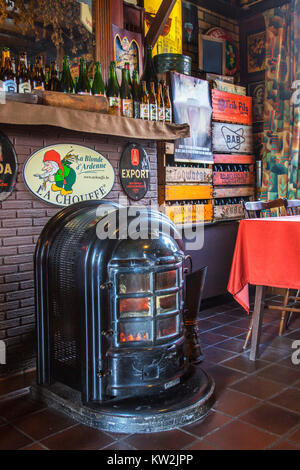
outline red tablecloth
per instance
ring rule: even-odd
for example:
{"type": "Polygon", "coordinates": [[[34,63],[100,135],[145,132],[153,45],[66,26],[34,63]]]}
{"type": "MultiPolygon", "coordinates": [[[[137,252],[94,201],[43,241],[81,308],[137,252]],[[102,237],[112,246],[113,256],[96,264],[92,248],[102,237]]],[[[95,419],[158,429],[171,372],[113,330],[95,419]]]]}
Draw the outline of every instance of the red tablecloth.
{"type": "Polygon", "coordinates": [[[228,290],[241,305],[249,312],[249,301],[248,286],[249,284],[275,287],[300,289],[300,216],[291,216],[289,217],[274,217],[258,219],[245,219],[240,222],[228,286],[228,290]]]}

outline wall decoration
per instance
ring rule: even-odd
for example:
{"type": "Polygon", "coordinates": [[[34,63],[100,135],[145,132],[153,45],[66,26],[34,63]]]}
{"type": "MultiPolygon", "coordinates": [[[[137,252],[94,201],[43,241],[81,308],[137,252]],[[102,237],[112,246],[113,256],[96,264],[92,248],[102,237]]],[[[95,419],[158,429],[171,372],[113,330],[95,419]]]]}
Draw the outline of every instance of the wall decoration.
{"type": "Polygon", "coordinates": [[[18,167],[16,155],[14,148],[12,144],[6,135],[0,132],[0,201],[3,201],[9,197],[13,190],[16,182],[17,176],[18,167]]]}
{"type": "Polygon", "coordinates": [[[57,144],[40,149],[31,155],[27,160],[24,166],[23,174],[24,180],[29,190],[36,196],[46,202],[60,206],[67,206],[80,201],[93,199],[98,200],[103,199],[111,190],[114,184],[115,178],[114,169],[108,160],[101,154],[90,148],[74,144],[57,144]]]}
{"type": "Polygon", "coordinates": [[[119,171],[120,181],[124,191],[130,199],[137,201],[143,198],[146,194],[150,185],[150,164],[148,156],[144,148],[138,144],[129,144],[125,149],[122,154],[119,165],[119,171]]]}
{"type": "MultiPolygon", "coordinates": [[[[153,56],[164,53],[171,53],[182,54],[182,4],[181,0],[177,0],[161,34],[156,43],[153,49],[153,56]]],[[[159,8],[161,6],[162,0],[144,0],[145,16],[145,35],[146,35],[159,8]]]]}
{"type": "Polygon", "coordinates": [[[211,134],[211,119],[212,111],[209,84],[207,81],[174,72],[170,73],[173,106],[174,120],[176,124],[187,123],[190,125],[190,138],[180,139],[175,142],[175,161],[191,161],[189,162],[199,161],[209,163],[213,162],[211,134]]]}
{"type": "Polygon", "coordinates": [[[225,74],[226,70],[225,65],[225,59],[226,55],[225,42],[223,39],[215,38],[205,35],[199,33],[199,69],[204,72],[207,72],[217,74],[225,74]]]}
{"type": "Polygon", "coordinates": [[[142,49],[142,41],[141,34],[128,31],[120,28],[112,24],[113,46],[113,59],[116,63],[117,77],[120,84],[122,80],[122,69],[124,68],[125,62],[129,62],[130,70],[131,76],[134,69],[139,72],[139,76],[142,72],[142,57],[141,53],[142,49]]]}
{"type": "Polygon", "coordinates": [[[248,68],[248,73],[253,73],[260,72],[265,70],[265,51],[266,35],[265,31],[263,31],[253,34],[249,34],[247,38],[247,46],[248,68]]]}
{"type": "Polygon", "coordinates": [[[264,121],[264,105],[265,87],[265,83],[266,82],[262,81],[260,82],[256,82],[248,84],[248,95],[252,97],[253,99],[253,123],[259,123],[264,121]]]}
{"type": "Polygon", "coordinates": [[[196,6],[191,4],[192,3],[182,2],[182,11],[183,33],[183,43],[197,45],[198,39],[198,10],[196,6]]]}
{"type": "Polygon", "coordinates": [[[225,42],[225,75],[232,76],[236,74],[239,68],[239,52],[237,47],[234,43],[230,35],[226,31],[221,28],[217,27],[213,27],[207,31],[206,35],[218,39],[223,39],[225,42]]]}
{"type": "Polygon", "coordinates": [[[213,119],[218,121],[225,122],[231,122],[250,125],[252,124],[252,98],[248,96],[239,95],[213,89],[212,92],[213,119]]]}

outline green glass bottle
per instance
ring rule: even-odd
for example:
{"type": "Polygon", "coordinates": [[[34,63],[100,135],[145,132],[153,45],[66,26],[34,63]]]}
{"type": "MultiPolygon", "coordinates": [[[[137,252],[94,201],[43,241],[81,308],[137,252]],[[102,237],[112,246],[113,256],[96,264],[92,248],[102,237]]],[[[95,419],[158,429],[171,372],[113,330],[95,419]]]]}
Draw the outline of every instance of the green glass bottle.
{"type": "Polygon", "coordinates": [[[108,110],[109,114],[114,115],[120,116],[121,114],[121,106],[120,89],[117,78],[116,73],[116,66],[115,62],[111,62],[110,67],[110,73],[108,82],[107,87],[107,91],[106,95],[108,99],[109,108],[108,110]]]}
{"type": "Polygon", "coordinates": [[[155,90],[157,93],[158,82],[157,75],[154,66],[152,56],[152,46],[147,45],[146,52],[145,63],[143,73],[141,79],[141,81],[146,81],[147,85],[147,89],[150,94],[151,91],[151,87],[150,83],[153,82],[155,86],[155,90]]]}
{"type": "Polygon", "coordinates": [[[61,91],[65,93],[68,93],[73,94],[75,90],[74,82],[73,81],[70,70],[69,61],[69,57],[65,56],[63,60],[63,69],[61,79],[61,91]]]}
{"type": "Polygon", "coordinates": [[[134,118],[140,118],[140,94],[141,96],[138,80],[138,72],[134,69],[132,80],[132,90],[133,106],[133,110],[134,118]]]}
{"type": "Polygon", "coordinates": [[[126,62],[125,65],[125,67],[127,75],[127,79],[131,92],[132,90],[132,83],[130,73],[130,67],[129,62],[126,62]]]}
{"type": "Polygon", "coordinates": [[[95,65],[95,71],[94,78],[92,86],[92,94],[96,96],[105,96],[105,86],[102,78],[101,71],[101,67],[100,62],[96,62],[95,65]]]}
{"type": "Polygon", "coordinates": [[[91,91],[90,82],[87,75],[86,64],[85,59],[81,57],[80,62],[80,69],[79,78],[77,83],[76,92],[77,94],[86,95],[90,95],[91,91]]]}
{"type": "Polygon", "coordinates": [[[121,96],[121,104],[122,116],[127,117],[133,117],[133,103],[132,94],[129,86],[128,79],[127,69],[123,67],[122,72],[122,81],[120,94],[121,96]]]}

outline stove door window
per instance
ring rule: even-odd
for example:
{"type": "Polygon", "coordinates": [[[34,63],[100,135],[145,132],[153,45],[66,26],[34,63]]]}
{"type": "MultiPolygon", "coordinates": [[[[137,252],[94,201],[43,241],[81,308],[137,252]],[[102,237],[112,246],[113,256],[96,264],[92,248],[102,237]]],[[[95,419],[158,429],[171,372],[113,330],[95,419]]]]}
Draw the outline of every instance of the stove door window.
{"type": "Polygon", "coordinates": [[[150,292],[150,278],[149,274],[135,273],[137,274],[120,274],[118,277],[118,294],[127,294],[145,292],[150,292]]]}
{"type": "Polygon", "coordinates": [[[139,343],[152,341],[152,326],[151,322],[140,322],[121,322],[118,324],[119,336],[119,343],[122,344],[137,342],[139,343]]]}
{"type": "Polygon", "coordinates": [[[179,332],[179,328],[178,315],[164,319],[160,319],[158,322],[157,327],[157,338],[160,339],[168,337],[177,335],[179,332]]]}
{"type": "Polygon", "coordinates": [[[131,298],[119,298],[119,318],[122,319],[128,318],[151,317],[151,297],[133,297],[131,298]]]}
{"type": "Polygon", "coordinates": [[[173,312],[177,310],[178,310],[177,293],[174,293],[174,294],[159,296],[156,297],[156,313],[157,315],[162,314],[173,312]]]}
{"type": "Polygon", "coordinates": [[[161,272],[156,274],[155,287],[156,291],[169,289],[177,287],[178,283],[177,282],[177,270],[175,270],[171,271],[161,272]]]}

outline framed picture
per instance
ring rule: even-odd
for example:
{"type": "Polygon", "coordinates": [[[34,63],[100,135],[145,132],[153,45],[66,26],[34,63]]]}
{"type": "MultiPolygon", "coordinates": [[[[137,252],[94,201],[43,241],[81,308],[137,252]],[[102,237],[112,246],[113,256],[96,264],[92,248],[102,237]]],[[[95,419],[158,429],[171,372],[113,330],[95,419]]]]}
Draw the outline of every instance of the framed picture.
{"type": "Polygon", "coordinates": [[[113,59],[116,63],[117,77],[120,84],[122,79],[122,70],[126,62],[129,62],[131,76],[133,71],[133,70],[137,70],[141,76],[142,70],[142,57],[141,53],[142,49],[142,39],[140,33],[134,33],[120,28],[115,25],[112,25],[113,45],[113,59]]]}
{"type": "Polygon", "coordinates": [[[253,99],[253,123],[260,123],[264,121],[264,100],[265,88],[265,84],[264,80],[259,82],[248,83],[248,95],[252,97],[253,99]]]}
{"type": "Polygon", "coordinates": [[[212,73],[222,75],[226,75],[226,44],[224,39],[216,38],[207,35],[199,34],[199,69],[204,72],[212,73]]]}
{"type": "Polygon", "coordinates": [[[265,70],[265,57],[266,51],[265,47],[266,39],[266,35],[265,31],[261,31],[254,34],[249,34],[247,38],[247,47],[248,73],[255,73],[260,72],[265,70]]]}

